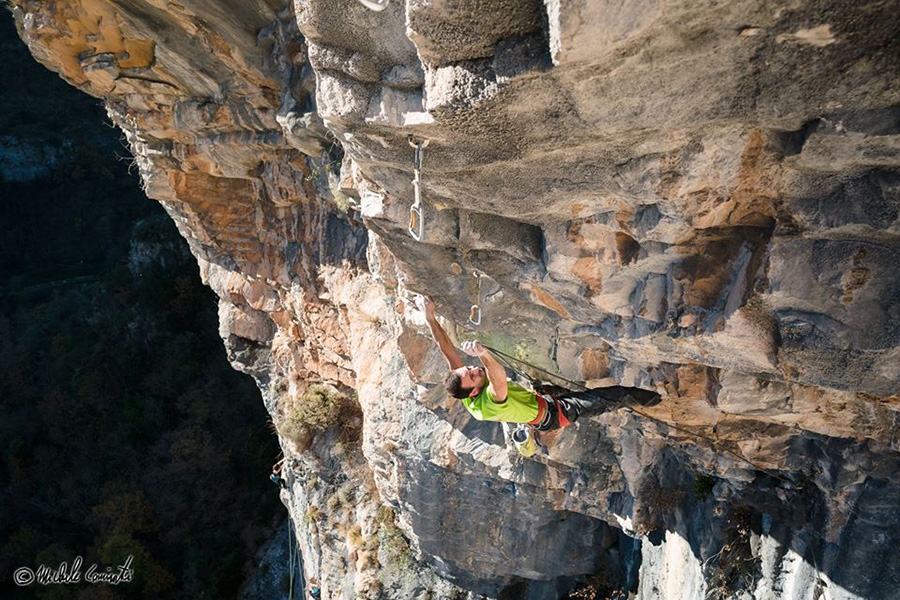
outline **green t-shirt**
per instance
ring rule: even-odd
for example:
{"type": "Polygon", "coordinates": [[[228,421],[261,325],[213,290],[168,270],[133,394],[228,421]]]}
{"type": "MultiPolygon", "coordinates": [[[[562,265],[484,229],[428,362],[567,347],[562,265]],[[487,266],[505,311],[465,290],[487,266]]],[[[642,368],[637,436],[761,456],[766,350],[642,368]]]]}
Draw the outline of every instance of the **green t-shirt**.
{"type": "Polygon", "coordinates": [[[461,399],[462,403],[476,420],[499,421],[511,423],[527,423],[532,421],[537,417],[539,410],[538,403],[533,392],[522,387],[508,380],[507,385],[507,397],[505,402],[497,404],[493,395],[489,390],[489,386],[485,386],[478,395],[461,399]]]}

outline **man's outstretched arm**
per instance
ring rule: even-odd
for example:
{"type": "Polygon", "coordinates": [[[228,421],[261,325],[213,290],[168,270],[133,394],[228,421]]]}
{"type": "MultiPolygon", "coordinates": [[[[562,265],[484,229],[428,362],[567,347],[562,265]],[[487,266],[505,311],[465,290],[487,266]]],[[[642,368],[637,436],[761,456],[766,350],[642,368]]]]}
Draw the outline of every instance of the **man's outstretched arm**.
{"type": "Polygon", "coordinates": [[[496,402],[501,403],[505,401],[507,396],[507,381],[506,372],[504,368],[496,358],[478,341],[467,341],[462,343],[462,350],[469,355],[478,357],[485,369],[486,375],[489,381],[489,386],[496,402]]]}
{"type": "Polygon", "coordinates": [[[416,304],[419,309],[423,311],[432,336],[446,360],[451,370],[464,366],[464,364],[447,334],[438,322],[434,312],[434,304],[431,299],[421,295],[416,298],[416,304]]]}

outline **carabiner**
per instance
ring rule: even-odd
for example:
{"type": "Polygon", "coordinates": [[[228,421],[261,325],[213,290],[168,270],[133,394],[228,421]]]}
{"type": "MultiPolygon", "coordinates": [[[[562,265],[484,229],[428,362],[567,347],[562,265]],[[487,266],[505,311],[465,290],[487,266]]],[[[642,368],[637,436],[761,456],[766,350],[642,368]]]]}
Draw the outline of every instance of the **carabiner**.
{"type": "Polygon", "coordinates": [[[481,282],[482,273],[477,270],[473,271],[473,276],[476,280],[477,287],[476,290],[476,302],[470,307],[469,322],[476,326],[481,325],[482,315],[480,305],[479,305],[481,297],[481,282]]]}
{"type": "Polygon", "coordinates": [[[408,142],[411,147],[415,147],[420,146],[423,148],[427,147],[430,141],[431,140],[425,139],[420,140],[422,141],[415,141],[415,136],[412,134],[408,134],[408,142]]]}
{"type": "Polygon", "coordinates": [[[359,0],[363,5],[371,10],[378,12],[383,11],[387,6],[390,0],[359,0]]]}
{"type": "Polygon", "coordinates": [[[414,190],[414,201],[410,209],[410,213],[408,231],[415,241],[422,241],[424,234],[424,217],[422,209],[419,176],[419,172],[417,168],[414,172],[414,178],[412,182],[414,190]]]}
{"type": "Polygon", "coordinates": [[[413,204],[410,209],[408,231],[413,239],[416,241],[422,241],[424,234],[424,221],[422,213],[422,206],[413,204]]]}

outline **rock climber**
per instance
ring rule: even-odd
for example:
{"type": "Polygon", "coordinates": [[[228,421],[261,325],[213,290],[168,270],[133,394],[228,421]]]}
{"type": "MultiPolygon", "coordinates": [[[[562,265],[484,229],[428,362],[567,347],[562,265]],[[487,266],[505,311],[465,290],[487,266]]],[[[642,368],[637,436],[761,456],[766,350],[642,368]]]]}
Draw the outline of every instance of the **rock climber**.
{"type": "Polygon", "coordinates": [[[272,472],[270,476],[270,480],[284,490],[287,486],[287,483],[282,475],[282,471],[285,459],[283,458],[272,467],[272,472]]]}
{"type": "Polygon", "coordinates": [[[315,577],[310,578],[309,597],[315,600],[320,600],[321,596],[321,590],[315,577]]]}
{"type": "Polygon", "coordinates": [[[463,353],[480,359],[481,367],[465,365],[449,337],[436,319],[434,303],[430,298],[418,296],[415,303],[424,314],[432,336],[451,369],[445,380],[446,390],[461,402],[471,415],[477,420],[500,421],[510,423],[525,423],[540,431],[547,431],[566,426],[573,422],[584,412],[599,409],[604,404],[622,403],[648,406],[659,402],[659,395],[647,390],[617,386],[581,391],[562,390],[553,394],[531,391],[508,379],[503,365],[479,341],[464,341],[461,347],[463,353]]]}

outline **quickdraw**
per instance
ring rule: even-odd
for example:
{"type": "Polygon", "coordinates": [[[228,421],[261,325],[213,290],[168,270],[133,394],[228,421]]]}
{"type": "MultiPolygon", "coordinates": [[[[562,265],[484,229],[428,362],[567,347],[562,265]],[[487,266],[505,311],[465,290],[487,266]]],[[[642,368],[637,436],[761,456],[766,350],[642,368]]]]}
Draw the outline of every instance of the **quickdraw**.
{"type": "Polygon", "coordinates": [[[468,319],[471,324],[478,326],[481,324],[482,314],[480,306],[482,273],[476,270],[472,273],[476,280],[476,296],[475,303],[470,308],[469,319],[468,319]]]}
{"type": "Polygon", "coordinates": [[[409,220],[408,231],[415,241],[422,241],[424,234],[424,215],[421,201],[420,178],[420,173],[424,152],[424,148],[428,146],[429,140],[415,142],[413,136],[409,135],[408,139],[409,145],[415,148],[414,159],[414,177],[412,181],[414,192],[414,202],[411,207],[409,220]]]}

